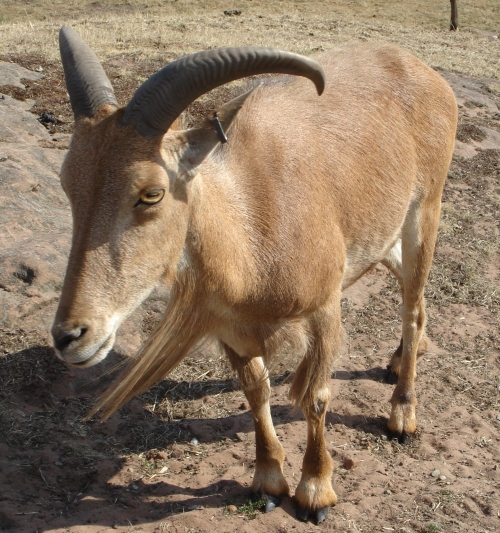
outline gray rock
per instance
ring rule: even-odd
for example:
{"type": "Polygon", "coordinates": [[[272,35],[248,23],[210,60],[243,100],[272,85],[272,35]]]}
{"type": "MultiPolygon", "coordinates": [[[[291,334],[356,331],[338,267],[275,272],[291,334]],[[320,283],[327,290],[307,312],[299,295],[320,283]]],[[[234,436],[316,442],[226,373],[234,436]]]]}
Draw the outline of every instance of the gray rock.
{"type": "Polygon", "coordinates": [[[34,72],[27,69],[16,64],[0,61],[0,86],[4,86],[11,85],[23,89],[26,87],[19,81],[22,79],[26,79],[34,81],[43,78],[42,74],[38,72],[34,72]]]}

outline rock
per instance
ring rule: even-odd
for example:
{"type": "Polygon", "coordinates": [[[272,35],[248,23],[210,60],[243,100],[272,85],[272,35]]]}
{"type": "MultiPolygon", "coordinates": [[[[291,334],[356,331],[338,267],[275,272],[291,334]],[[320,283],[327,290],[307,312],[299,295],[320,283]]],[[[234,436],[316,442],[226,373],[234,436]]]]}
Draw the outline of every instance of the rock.
{"type": "Polygon", "coordinates": [[[203,506],[199,505],[195,505],[197,504],[189,506],[186,508],[190,511],[203,509],[203,506]]]}
{"type": "Polygon", "coordinates": [[[447,479],[445,475],[440,475],[439,478],[440,481],[446,481],[446,479],[447,479]]]}
{"type": "Polygon", "coordinates": [[[27,79],[33,81],[41,79],[43,75],[36,73],[18,65],[17,64],[0,61],[0,86],[13,86],[21,89],[25,89],[25,86],[19,81],[22,79],[27,79]]]}
{"type": "Polygon", "coordinates": [[[198,446],[199,444],[199,442],[197,438],[192,438],[190,442],[191,445],[194,446],[198,446]]]}
{"type": "Polygon", "coordinates": [[[171,457],[176,459],[180,459],[184,458],[184,454],[185,455],[183,450],[179,448],[177,448],[173,450],[171,454],[171,457]]]}
{"type": "Polygon", "coordinates": [[[237,507],[234,505],[229,505],[227,508],[228,512],[233,513],[237,512],[237,507]]]}
{"type": "Polygon", "coordinates": [[[500,420],[500,414],[498,414],[496,418],[499,422],[500,420]]]}
{"type": "Polygon", "coordinates": [[[239,407],[240,410],[246,410],[248,409],[248,405],[244,402],[243,401],[239,407]]]}
{"type": "Polygon", "coordinates": [[[345,457],[343,461],[343,467],[348,470],[353,469],[356,465],[357,464],[355,460],[353,458],[349,457],[345,457]]]}
{"type": "Polygon", "coordinates": [[[155,456],[155,459],[162,460],[167,460],[168,458],[168,454],[164,451],[158,451],[155,456]]]}
{"type": "Polygon", "coordinates": [[[227,16],[237,16],[241,15],[242,11],[238,9],[235,9],[231,10],[225,10],[224,13],[227,16]]]}
{"type": "Polygon", "coordinates": [[[440,471],[437,469],[435,469],[431,474],[432,477],[436,478],[440,476],[440,471]]]}
{"type": "Polygon", "coordinates": [[[238,453],[234,453],[232,454],[234,459],[239,460],[243,459],[242,458],[241,455],[238,454],[238,453]]]}

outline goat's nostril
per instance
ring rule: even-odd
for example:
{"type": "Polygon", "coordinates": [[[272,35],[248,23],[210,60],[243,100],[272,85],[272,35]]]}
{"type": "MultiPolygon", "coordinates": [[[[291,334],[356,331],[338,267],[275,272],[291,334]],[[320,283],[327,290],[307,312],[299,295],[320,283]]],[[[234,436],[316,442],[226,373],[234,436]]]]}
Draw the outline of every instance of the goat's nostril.
{"type": "Polygon", "coordinates": [[[80,338],[86,333],[87,329],[85,326],[80,328],[76,328],[69,333],[65,333],[57,338],[54,338],[54,344],[56,348],[60,351],[64,350],[71,342],[80,338]]]}

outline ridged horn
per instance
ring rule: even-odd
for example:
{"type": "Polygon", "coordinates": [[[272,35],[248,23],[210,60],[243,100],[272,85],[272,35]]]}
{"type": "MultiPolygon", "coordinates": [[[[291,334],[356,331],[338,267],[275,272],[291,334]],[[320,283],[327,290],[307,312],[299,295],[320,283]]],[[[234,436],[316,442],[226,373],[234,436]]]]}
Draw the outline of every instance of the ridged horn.
{"type": "Polygon", "coordinates": [[[138,133],[147,137],[157,137],[165,134],[174,121],[192,102],[205,93],[226,83],[248,76],[267,73],[276,73],[289,74],[307,77],[315,84],[318,94],[323,92],[325,81],[322,67],[311,59],[292,53],[264,47],[237,47],[233,48],[223,48],[200,52],[180,58],[158,71],[140,86],[127,106],[122,121],[133,125],[138,133]]]}
{"type": "Polygon", "coordinates": [[[118,107],[112,86],[103,69],[96,55],[71,27],[63,26],[59,33],[59,47],[65,75],[66,84],[75,118],[76,119],[81,116],[92,117],[100,106],[108,104],[118,107]]]}

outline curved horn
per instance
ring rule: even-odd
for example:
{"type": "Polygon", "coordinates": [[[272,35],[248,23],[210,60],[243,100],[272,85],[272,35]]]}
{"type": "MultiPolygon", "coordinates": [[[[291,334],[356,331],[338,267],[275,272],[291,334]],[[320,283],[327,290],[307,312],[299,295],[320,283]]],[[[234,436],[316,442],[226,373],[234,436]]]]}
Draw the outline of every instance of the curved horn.
{"type": "Polygon", "coordinates": [[[122,122],[132,124],[138,133],[147,137],[163,136],[174,121],[193,101],[206,92],[231,81],[248,76],[266,73],[277,73],[298,75],[309,78],[316,86],[319,95],[323,92],[325,80],[323,70],[315,61],[293,53],[262,47],[239,47],[235,48],[223,48],[200,52],[181,58],[171,63],[152,76],[141,85],[127,106],[122,122]]]}
{"type": "Polygon", "coordinates": [[[112,86],[103,69],[96,55],[71,27],[64,26],[59,33],[59,43],[66,84],[75,118],[82,116],[92,117],[98,108],[105,104],[109,104],[118,107],[112,86]]]}

